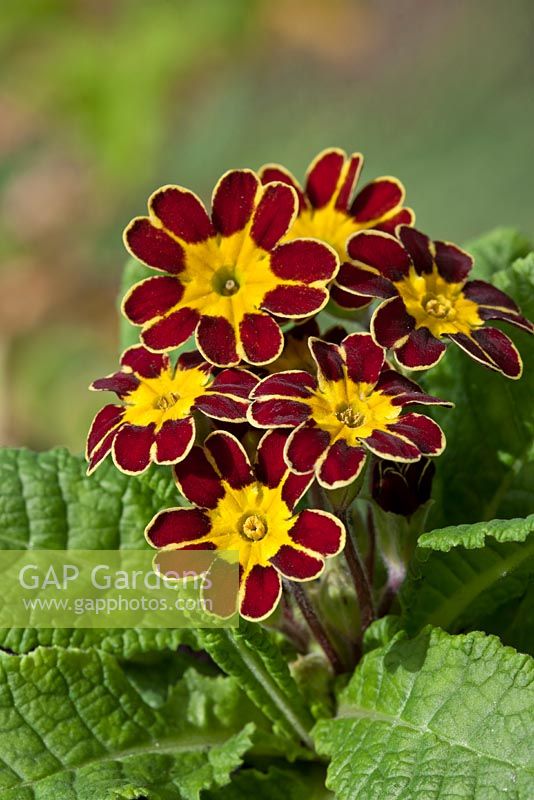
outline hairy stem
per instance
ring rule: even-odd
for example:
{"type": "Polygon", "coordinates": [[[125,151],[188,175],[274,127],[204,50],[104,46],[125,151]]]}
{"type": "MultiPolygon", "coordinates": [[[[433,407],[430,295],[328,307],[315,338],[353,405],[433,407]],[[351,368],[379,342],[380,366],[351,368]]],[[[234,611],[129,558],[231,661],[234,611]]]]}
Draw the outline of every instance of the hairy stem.
{"type": "Polygon", "coordinates": [[[358,550],[354,537],[351,521],[351,516],[348,508],[339,512],[340,518],[345,526],[347,535],[344,552],[351,575],[354,583],[360,607],[362,634],[375,618],[375,611],[371,588],[368,576],[363,562],[358,550]]]}
{"type": "Polygon", "coordinates": [[[322,623],[319,619],[306,593],[300,583],[292,582],[288,585],[292,594],[314,637],[322,649],[329,661],[335,673],[340,674],[346,670],[328,635],[322,623]]]}

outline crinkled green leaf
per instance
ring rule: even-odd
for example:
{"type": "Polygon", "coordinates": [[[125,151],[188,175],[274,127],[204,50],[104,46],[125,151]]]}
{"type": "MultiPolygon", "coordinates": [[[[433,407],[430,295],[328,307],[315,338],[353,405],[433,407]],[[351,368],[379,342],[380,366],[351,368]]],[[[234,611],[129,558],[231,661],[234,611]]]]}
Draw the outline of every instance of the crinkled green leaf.
{"type": "Polygon", "coordinates": [[[204,800],[334,800],[334,796],[325,786],[325,770],[322,766],[307,764],[303,767],[287,768],[272,767],[266,772],[261,772],[256,769],[243,769],[236,773],[232,779],[230,784],[215,792],[208,791],[202,796],[204,800]]]}
{"type": "Polygon", "coordinates": [[[498,635],[504,644],[513,646],[518,650],[534,657],[534,582],[530,581],[529,585],[523,595],[510,601],[502,606],[497,610],[485,615],[480,621],[480,628],[489,633],[498,635]]]}
{"type": "Polygon", "coordinates": [[[383,648],[374,650],[364,658],[342,695],[336,719],[319,721],[314,732],[318,751],[332,759],[328,772],[327,784],[340,800],[446,800],[501,800],[506,797],[516,800],[530,800],[534,795],[534,754],[532,747],[534,728],[534,660],[502,646],[496,638],[477,633],[452,637],[439,629],[427,629],[411,640],[402,632],[383,648]]]}
{"type": "Polygon", "coordinates": [[[258,624],[251,624],[241,620],[239,629],[202,630],[197,632],[199,643],[225,672],[237,679],[241,687],[251,699],[273,723],[275,731],[286,739],[288,756],[302,755],[302,745],[311,746],[309,732],[313,723],[313,718],[295,681],[291,675],[286,661],[266,630],[258,624]]]}
{"type": "MultiPolygon", "coordinates": [[[[177,494],[169,469],[153,468],[140,477],[125,476],[110,463],[103,463],[93,475],[86,477],[86,462],[62,449],[41,453],[6,448],[0,451],[0,548],[6,549],[102,549],[141,548],[147,546],[143,534],[146,524],[160,508],[177,504],[177,494]]],[[[106,651],[128,658],[158,650],[173,650],[181,643],[195,644],[194,632],[190,630],[104,630],[0,629],[0,646],[15,652],[27,652],[40,644],[86,648],[97,645],[106,651]]]]}
{"type": "MultiPolygon", "coordinates": [[[[439,420],[447,435],[447,449],[438,460],[433,496],[437,500],[430,513],[431,525],[438,526],[489,519],[525,516],[534,508],[534,363],[534,337],[502,323],[502,328],[516,343],[524,361],[524,374],[520,380],[512,381],[477,364],[452,344],[440,364],[425,375],[424,384],[429,391],[454,402],[457,406],[448,413],[439,413],[439,420]]],[[[534,318],[534,253],[511,264],[502,263],[503,269],[493,275],[492,281],[519,302],[525,315],[534,318]]]]}
{"type": "Polygon", "coordinates": [[[417,550],[411,564],[408,577],[400,592],[404,626],[410,632],[415,632],[427,624],[439,626],[451,632],[482,627],[481,620],[493,614],[498,608],[523,595],[534,574],[534,514],[525,519],[501,520],[445,528],[420,536],[417,550]]]}
{"type": "Polygon", "coordinates": [[[532,243],[523,234],[512,228],[497,228],[483,236],[466,244],[465,248],[474,258],[474,266],[471,277],[491,282],[494,273],[506,268],[517,259],[526,256],[532,249],[532,243]]]}
{"type": "Polygon", "coordinates": [[[240,701],[240,692],[222,679],[211,679],[198,691],[195,673],[179,682],[166,703],[157,709],[150,707],[127,679],[113,657],[95,650],[87,652],[40,648],[22,657],[0,654],[0,782],[2,800],[82,800],[143,797],[149,800],[198,800],[201,790],[224,785],[251,745],[252,723],[243,727],[236,706],[240,701]]]}

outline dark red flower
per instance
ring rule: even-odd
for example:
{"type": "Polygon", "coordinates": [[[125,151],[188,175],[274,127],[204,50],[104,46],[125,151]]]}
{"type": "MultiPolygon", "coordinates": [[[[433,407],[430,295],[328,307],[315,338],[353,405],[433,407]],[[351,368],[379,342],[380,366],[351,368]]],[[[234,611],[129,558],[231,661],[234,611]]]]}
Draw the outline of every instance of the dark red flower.
{"type": "Polygon", "coordinates": [[[216,431],[206,438],[204,449],[195,445],[185,460],[176,465],[175,472],[178,485],[185,497],[194,504],[195,508],[173,508],[159,512],[146,528],[147,541],[154,547],[160,549],[208,549],[238,552],[240,569],[239,607],[242,617],[259,621],[270,615],[279,601],[282,589],[281,576],[296,581],[307,581],[318,577],[324,569],[324,558],[336,555],[344,547],[345,529],[341,522],[326,512],[310,508],[295,514],[294,507],[313,479],[313,474],[297,475],[290,473],[283,459],[286,436],[276,430],[265,434],[258,446],[256,463],[252,466],[240,442],[228,432],[216,431]]]}
{"type": "Polygon", "coordinates": [[[292,227],[297,211],[298,199],[294,190],[281,182],[263,187],[252,170],[235,170],[225,174],[214,189],[211,218],[201,201],[190,191],[178,186],[164,186],[148,199],[149,216],[134,219],[126,229],[124,239],[127,249],[147,265],[166,274],[148,278],[132,288],[124,299],[123,312],[132,323],[142,326],[141,340],[151,350],[158,352],[173,350],[195,333],[198,349],[209,362],[219,366],[237,365],[241,359],[254,364],[265,364],[275,359],[282,351],[283,337],[276,317],[295,319],[307,317],[319,311],[328,301],[327,285],[337,273],[338,261],[335,251],[319,241],[299,239],[279,244],[292,227]]]}
{"type": "Polygon", "coordinates": [[[435,466],[432,460],[427,458],[422,458],[418,461],[413,463],[401,463],[378,460],[374,464],[372,480],[372,497],[379,506],[386,511],[409,517],[422,505],[430,499],[433,478],[435,473],[435,466]]]}
{"type": "Polygon", "coordinates": [[[253,425],[268,428],[294,428],[287,441],[285,457],[290,468],[299,475],[313,469],[320,484],[330,489],[347,485],[356,479],[365,462],[367,450],[383,458],[407,462],[416,461],[424,455],[439,455],[445,446],[444,436],[439,426],[428,417],[412,412],[403,414],[404,407],[413,404],[452,405],[425,394],[419,386],[388,367],[383,349],[374,342],[370,334],[355,333],[348,336],[338,345],[311,338],[310,348],[317,365],[317,378],[303,371],[292,371],[269,376],[258,383],[252,391],[248,417],[253,425]]]}
{"type": "Polygon", "coordinates": [[[96,415],[88,435],[86,455],[89,464],[88,473],[92,472],[110,452],[117,467],[127,474],[141,473],[153,462],[160,464],[173,464],[185,457],[192,446],[195,438],[195,422],[193,414],[197,411],[215,419],[236,422],[245,421],[249,392],[259,379],[246,370],[234,368],[223,370],[213,379],[213,368],[196,353],[183,353],[174,369],[167,355],[154,353],[139,345],[127,349],[121,359],[121,370],[94,382],[91,389],[115,392],[121,401],[120,405],[107,405],[96,415]]]}
{"type": "Polygon", "coordinates": [[[337,281],[350,305],[350,297],[354,298],[354,309],[376,298],[384,299],[372,316],[371,329],[374,338],[382,347],[394,349],[398,363],[409,369],[426,369],[437,363],[444,354],[448,342],[452,341],[474,359],[510,378],[519,378],[522,371],[521,359],[512,341],[502,331],[485,325],[487,320],[495,319],[505,321],[530,333],[534,331],[533,325],[521,315],[520,309],[510,297],[490,284],[479,280],[466,281],[474,261],[472,257],[454,244],[439,241],[433,242],[421,232],[407,226],[400,226],[397,232],[400,242],[389,234],[370,231],[355,235],[348,243],[348,252],[352,261],[342,265],[337,281]]]}

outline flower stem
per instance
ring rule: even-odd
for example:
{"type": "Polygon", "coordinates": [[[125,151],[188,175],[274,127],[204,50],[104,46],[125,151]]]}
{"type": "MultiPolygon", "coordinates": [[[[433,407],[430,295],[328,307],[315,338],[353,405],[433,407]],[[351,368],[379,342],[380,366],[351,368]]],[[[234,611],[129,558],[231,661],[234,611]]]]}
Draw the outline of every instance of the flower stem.
{"type": "Polygon", "coordinates": [[[368,551],[366,558],[366,570],[369,582],[372,586],[375,565],[376,549],[376,532],[372,508],[368,505],[367,514],[368,551]]]}
{"type": "Polygon", "coordinates": [[[344,551],[347,563],[354,583],[360,607],[362,634],[375,618],[375,611],[371,588],[365,567],[358,550],[354,537],[351,521],[351,516],[348,509],[344,509],[339,512],[340,518],[345,525],[346,533],[346,543],[344,551]]]}
{"type": "Polygon", "coordinates": [[[335,673],[340,674],[346,670],[328,635],[323,625],[319,619],[306,593],[300,583],[291,582],[288,583],[291,592],[300,610],[316,640],[322,649],[329,661],[335,673]]]}

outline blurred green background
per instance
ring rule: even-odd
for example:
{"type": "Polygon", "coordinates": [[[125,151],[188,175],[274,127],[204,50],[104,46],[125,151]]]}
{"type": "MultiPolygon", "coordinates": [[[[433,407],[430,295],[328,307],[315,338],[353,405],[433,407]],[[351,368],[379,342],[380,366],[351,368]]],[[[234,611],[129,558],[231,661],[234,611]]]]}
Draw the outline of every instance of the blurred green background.
{"type": "Polygon", "coordinates": [[[365,180],[388,173],[403,179],[420,226],[432,235],[461,242],[500,224],[514,225],[531,234],[534,229],[534,47],[534,4],[529,0],[290,0],[28,0],[2,3],[0,97],[0,443],[43,448],[60,443],[82,451],[87,426],[102,400],[85,390],[90,380],[115,368],[118,332],[115,304],[124,254],[120,233],[130,217],[144,211],[147,194],[161,183],[185,183],[207,199],[218,176],[229,167],[257,167],[266,161],[280,160],[300,175],[319,148],[334,144],[366,154],[365,180]]]}

